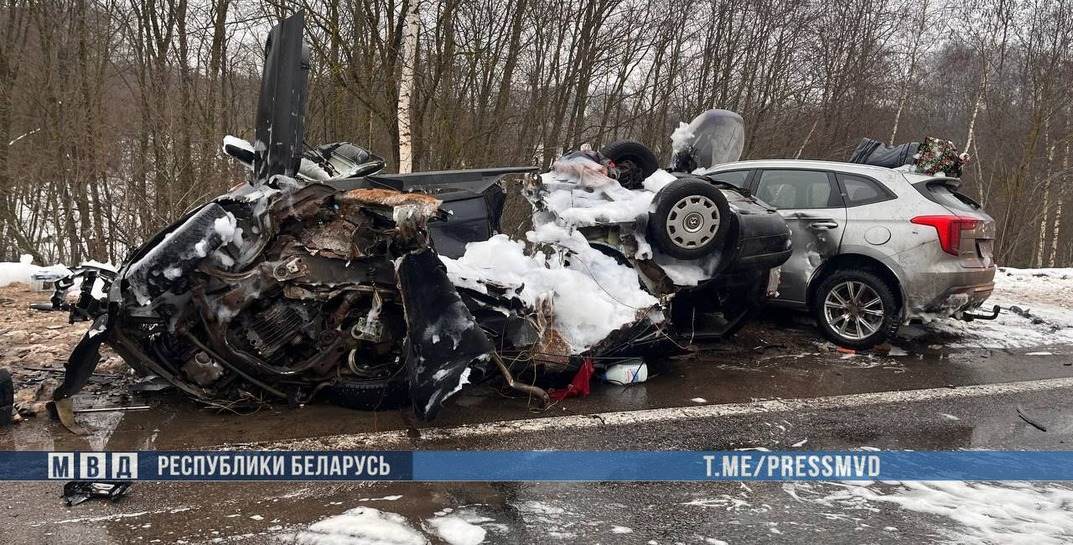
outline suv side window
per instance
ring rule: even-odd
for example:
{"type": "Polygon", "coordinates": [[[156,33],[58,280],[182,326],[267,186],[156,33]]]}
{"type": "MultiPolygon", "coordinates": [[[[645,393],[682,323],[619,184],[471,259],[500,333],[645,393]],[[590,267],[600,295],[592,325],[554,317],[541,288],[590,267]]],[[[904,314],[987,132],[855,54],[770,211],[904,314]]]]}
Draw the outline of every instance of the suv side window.
{"type": "Polygon", "coordinates": [[[849,174],[838,173],[837,177],[841,185],[847,207],[859,206],[894,199],[895,197],[890,191],[883,187],[877,182],[868,178],[849,174]]]}
{"type": "Polygon", "coordinates": [[[707,175],[707,176],[716,181],[727,183],[739,188],[744,188],[750,172],[749,170],[732,170],[730,171],[718,172],[707,175]]]}
{"type": "Polygon", "coordinates": [[[778,209],[814,209],[833,208],[841,206],[841,197],[833,187],[828,173],[820,171],[798,170],[764,170],[761,174],[755,195],[761,200],[778,209]]]}

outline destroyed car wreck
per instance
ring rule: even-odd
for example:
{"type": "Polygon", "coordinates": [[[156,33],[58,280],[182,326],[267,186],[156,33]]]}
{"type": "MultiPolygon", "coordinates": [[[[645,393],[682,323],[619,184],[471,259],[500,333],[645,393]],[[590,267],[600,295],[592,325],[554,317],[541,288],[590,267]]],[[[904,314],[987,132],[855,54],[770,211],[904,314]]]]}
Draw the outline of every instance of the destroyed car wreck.
{"type": "Polygon", "coordinates": [[[530,167],[407,174],[378,174],[384,161],[355,145],[340,142],[302,153],[306,58],[302,45],[301,13],[276,26],[270,35],[254,145],[229,136],[223,150],[251,167],[250,180],[177,220],[131,254],[100,301],[81,300],[72,313],[93,309],[94,323],[70,356],[63,384],[53,394],[63,424],[75,430],[71,401],[94,370],[102,343],[111,346],[139,375],[156,375],[198,400],[218,407],[275,400],[298,404],[317,398],[353,408],[376,409],[411,403],[419,419],[433,419],[443,402],[466,385],[502,377],[509,386],[547,402],[548,394],[529,379],[570,377],[583,367],[607,367],[627,358],[670,352],[693,340],[732,334],[778,283],[778,267],[789,255],[789,228],[774,210],[736,188],[702,177],[653,169],[651,163],[591,152],[568,153],[539,178],[530,167]],[[533,225],[524,242],[497,233],[506,193],[498,180],[508,173],[525,173],[524,194],[533,207],[533,225]],[[630,189],[615,179],[629,169],[630,189]]]}

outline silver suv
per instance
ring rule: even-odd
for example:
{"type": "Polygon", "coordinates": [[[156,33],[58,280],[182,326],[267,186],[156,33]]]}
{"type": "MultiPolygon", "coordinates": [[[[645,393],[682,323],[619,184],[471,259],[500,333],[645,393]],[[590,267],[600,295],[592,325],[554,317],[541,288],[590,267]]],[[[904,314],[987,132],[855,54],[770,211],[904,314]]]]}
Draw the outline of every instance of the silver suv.
{"type": "Polygon", "coordinates": [[[839,345],[860,349],[880,344],[908,320],[935,317],[958,317],[980,306],[992,293],[996,268],[993,260],[994,222],[974,201],[957,192],[959,180],[860,164],[797,160],[760,160],[722,164],[704,171],[712,178],[744,188],[778,210],[792,230],[792,256],[783,264],[776,303],[809,309],[814,314],[824,335],[839,345]]]}

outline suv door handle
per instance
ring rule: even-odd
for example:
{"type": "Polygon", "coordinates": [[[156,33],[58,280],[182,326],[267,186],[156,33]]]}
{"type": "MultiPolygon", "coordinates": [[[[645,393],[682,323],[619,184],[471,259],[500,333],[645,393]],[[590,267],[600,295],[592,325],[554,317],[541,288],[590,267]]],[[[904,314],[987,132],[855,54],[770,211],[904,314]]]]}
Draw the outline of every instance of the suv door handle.
{"type": "Polygon", "coordinates": [[[810,228],[815,230],[826,229],[833,229],[838,227],[840,225],[838,223],[832,220],[822,220],[811,222],[809,225],[810,228]]]}

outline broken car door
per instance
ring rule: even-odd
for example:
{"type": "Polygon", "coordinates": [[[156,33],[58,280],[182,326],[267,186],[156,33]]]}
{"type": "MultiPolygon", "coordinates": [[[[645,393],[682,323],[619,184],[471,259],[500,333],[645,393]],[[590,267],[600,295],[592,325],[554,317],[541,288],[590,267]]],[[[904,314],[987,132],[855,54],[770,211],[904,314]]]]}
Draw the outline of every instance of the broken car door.
{"type": "Polygon", "coordinates": [[[756,197],[777,209],[791,230],[793,254],[783,265],[777,300],[800,303],[806,302],[808,282],[817,268],[828,258],[837,254],[846,222],[846,211],[834,177],[829,172],[813,170],[770,169],[760,171],[756,177],[756,197]]]}

